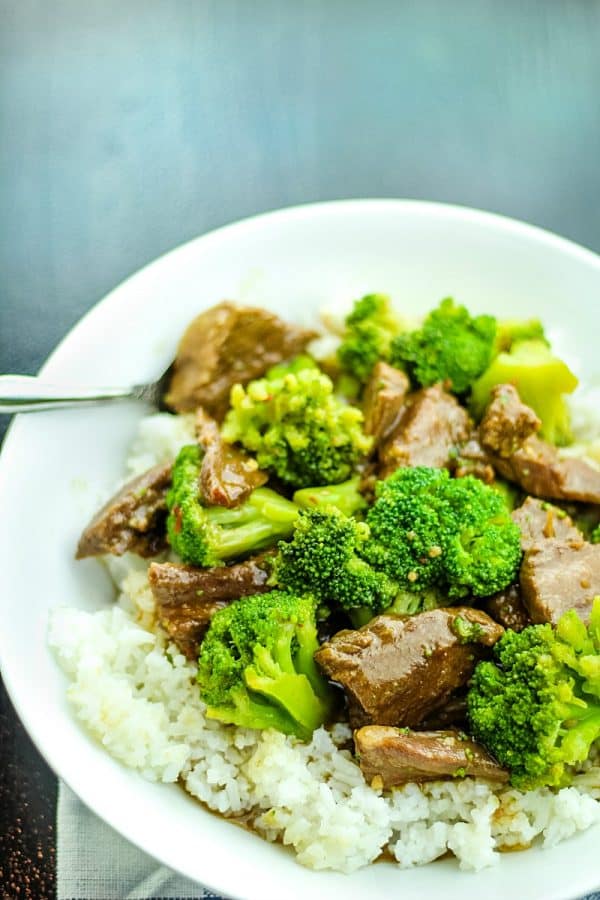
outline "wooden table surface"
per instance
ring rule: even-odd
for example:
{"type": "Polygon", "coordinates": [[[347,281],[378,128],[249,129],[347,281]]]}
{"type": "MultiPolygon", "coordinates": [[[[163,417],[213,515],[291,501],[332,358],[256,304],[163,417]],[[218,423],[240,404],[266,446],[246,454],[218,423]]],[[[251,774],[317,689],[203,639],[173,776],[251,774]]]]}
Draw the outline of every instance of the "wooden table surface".
{"type": "MultiPolygon", "coordinates": [[[[71,325],[115,284],[157,255],[218,225],[268,209],[314,200],[367,196],[415,197],[472,205],[534,222],[600,251],[600,2],[589,0],[304,0],[171,0],[0,0],[0,371],[33,373],[71,325]]],[[[56,781],[32,747],[3,691],[0,697],[0,888],[3,898],[53,898],[56,781]]]]}

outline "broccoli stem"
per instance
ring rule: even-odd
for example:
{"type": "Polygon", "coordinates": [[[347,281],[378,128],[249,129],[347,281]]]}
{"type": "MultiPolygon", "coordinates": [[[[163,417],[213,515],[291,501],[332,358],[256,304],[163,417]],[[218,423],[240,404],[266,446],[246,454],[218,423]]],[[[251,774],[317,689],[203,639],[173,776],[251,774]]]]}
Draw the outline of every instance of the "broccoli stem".
{"type": "Polygon", "coordinates": [[[286,672],[273,670],[271,663],[263,658],[269,652],[261,647],[260,660],[261,669],[266,666],[264,674],[251,665],[244,671],[244,680],[248,688],[266,698],[276,702],[298,725],[296,732],[301,739],[309,739],[313,732],[323,721],[326,716],[325,703],[317,697],[310,682],[304,674],[286,672]]]}
{"type": "Polygon", "coordinates": [[[351,516],[360,510],[366,508],[367,504],[359,489],[360,477],[356,477],[339,484],[320,487],[303,488],[294,493],[293,500],[299,507],[309,509],[326,506],[335,506],[343,515],[351,516]]]}
{"type": "Polygon", "coordinates": [[[220,559],[227,559],[274,543],[275,539],[288,537],[293,532],[293,526],[298,514],[298,508],[290,501],[267,488],[257,488],[246,502],[240,507],[229,509],[218,507],[211,507],[206,509],[207,519],[210,525],[218,526],[214,533],[214,542],[213,551],[220,559]]]}
{"type": "Polygon", "coordinates": [[[572,765],[583,761],[588,758],[590,746],[600,737],[600,706],[593,706],[585,705],[581,707],[570,704],[571,708],[565,719],[566,731],[561,744],[561,756],[567,764],[572,765]]]}
{"type": "Polygon", "coordinates": [[[265,729],[272,728],[289,735],[296,735],[298,731],[298,725],[284,710],[267,702],[262,702],[259,696],[251,698],[245,688],[230,692],[230,699],[234,706],[208,707],[206,711],[207,718],[217,720],[224,723],[255,729],[265,729]]]}

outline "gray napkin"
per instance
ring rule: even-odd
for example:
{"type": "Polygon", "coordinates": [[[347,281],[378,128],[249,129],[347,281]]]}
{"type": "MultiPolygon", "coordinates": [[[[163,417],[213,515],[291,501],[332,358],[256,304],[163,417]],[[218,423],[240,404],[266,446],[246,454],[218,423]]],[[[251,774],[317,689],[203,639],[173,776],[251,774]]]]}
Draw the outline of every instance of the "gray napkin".
{"type": "MultiPolygon", "coordinates": [[[[57,900],[199,900],[203,898],[221,899],[201,886],[163,866],[125,840],[87,809],[65,785],[60,782],[57,815],[57,900]]],[[[595,893],[581,900],[600,900],[600,893],[595,893]]]]}
{"type": "Polygon", "coordinates": [[[219,898],[196,883],[173,872],[128,842],[92,813],[64,784],[59,783],[57,818],[57,900],[199,900],[203,898],[219,898]]]}

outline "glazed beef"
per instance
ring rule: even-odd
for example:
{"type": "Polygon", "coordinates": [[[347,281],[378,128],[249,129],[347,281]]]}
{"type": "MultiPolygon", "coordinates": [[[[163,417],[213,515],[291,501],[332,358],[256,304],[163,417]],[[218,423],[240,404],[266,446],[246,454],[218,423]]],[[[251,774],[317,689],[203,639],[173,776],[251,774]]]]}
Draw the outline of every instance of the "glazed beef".
{"type": "Polygon", "coordinates": [[[570,609],[575,609],[581,618],[588,622],[594,597],[600,595],[600,545],[589,544],[582,539],[567,541],[550,539],[530,548],[525,554],[521,568],[520,581],[522,599],[534,623],[550,622],[555,625],[563,613],[570,609]]]}
{"type": "Polygon", "coordinates": [[[513,511],[512,516],[514,522],[518,525],[521,532],[521,545],[524,552],[532,547],[553,538],[563,541],[583,541],[583,536],[567,514],[553,505],[529,496],[522,505],[513,511]]]}
{"type": "MultiPolygon", "coordinates": [[[[524,556],[521,566],[519,596],[532,623],[550,622],[555,625],[563,613],[573,607],[587,622],[594,596],[600,593],[600,546],[587,543],[583,535],[565,512],[545,502],[529,497],[522,506],[512,513],[513,520],[519,525],[524,556]]],[[[488,611],[496,618],[492,605],[495,597],[487,605],[488,611]]]]}
{"type": "Polygon", "coordinates": [[[472,431],[472,424],[468,414],[454,397],[439,384],[415,392],[410,396],[399,422],[380,449],[380,468],[379,477],[385,478],[400,467],[413,466],[423,466],[440,467],[451,466],[458,448],[468,440],[472,431]]]}
{"type": "Polygon", "coordinates": [[[363,727],[354,733],[355,745],[361,769],[366,780],[375,789],[385,789],[410,782],[423,782],[446,778],[472,776],[499,782],[506,782],[510,775],[478,744],[455,731],[443,731],[411,732],[406,729],[375,725],[363,727]]]}
{"type": "Polygon", "coordinates": [[[228,408],[230,388],[236,383],[245,383],[264,374],[270,367],[303,351],[310,340],[316,336],[315,332],[287,324],[265,309],[241,306],[225,301],[201,314],[193,320],[186,330],[179,345],[174,363],[173,374],[165,399],[166,404],[177,412],[190,412],[201,406],[220,421],[228,408]]]}
{"type": "Polygon", "coordinates": [[[474,476],[488,485],[495,480],[495,472],[489,456],[480,443],[477,431],[474,429],[468,440],[458,447],[456,458],[452,460],[450,466],[455,477],[474,476]]]}
{"type": "Polygon", "coordinates": [[[78,559],[110,553],[119,556],[131,551],[143,557],[153,556],[166,548],[165,520],[167,515],[166,495],[171,483],[171,464],[160,464],[128,482],[94,517],[82,534],[78,544],[76,555],[78,559]]]}
{"type": "Polygon", "coordinates": [[[376,447],[385,439],[398,423],[405,404],[406,397],[410,387],[410,383],[406,374],[380,360],[375,366],[365,389],[363,405],[365,424],[365,432],[374,437],[376,447]]]}
{"type": "Polygon", "coordinates": [[[532,623],[531,619],[522,599],[520,585],[514,584],[486,599],[484,604],[485,610],[492,618],[506,629],[510,629],[519,632],[532,623]]]}
{"type": "Polygon", "coordinates": [[[491,455],[492,465],[501,476],[518,484],[525,492],[542,498],[591,503],[600,503],[600,471],[581,459],[571,458],[561,458],[556,448],[537,437],[534,433],[539,425],[539,420],[533,411],[521,402],[515,388],[510,385],[499,385],[494,390],[491,401],[480,427],[480,437],[482,445],[491,455]]]}
{"type": "Polygon", "coordinates": [[[322,670],[330,679],[342,685],[347,695],[351,724],[356,727],[368,724],[415,726],[446,702],[452,693],[466,684],[485,648],[494,644],[504,630],[482,611],[466,607],[436,609],[412,616],[380,615],[357,631],[346,630],[339,633],[317,651],[315,659],[322,670]],[[473,627],[472,642],[461,636],[462,626],[473,627]]]}
{"type": "Polygon", "coordinates": [[[156,603],[158,620],[163,628],[186,656],[196,659],[198,645],[209,625],[212,617],[217,611],[240,597],[270,590],[266,583],[269,576],[268,555],[264,554],[236,565],[204,569],[173,563],[152,563],[149,568],[149,581],[156,603]]]}
{"type": "Polygon", "coordinates": [[[228,507],[235,507],[247,499],[254,489],[266,483],[268,475],[259,469],[255,459],[246,455],[243,451],[222,441],[218,424],[203,409],[199,409],[196,416],[196,427],[198,440],[204,451],[200,476],[200,485],[201,493],[206,503],[228,507]]]}
{"type": "Polygon", "coordinates": [[[515,387],[509,384],[496,385],[492,390],[490,402],[480,425],[480,439],[483,446],[491,452],[503,458],[507,458],[513,455],[531,435],[538,431],[541,426],[541,421],[531,408],[522,403],[515,387]]]}

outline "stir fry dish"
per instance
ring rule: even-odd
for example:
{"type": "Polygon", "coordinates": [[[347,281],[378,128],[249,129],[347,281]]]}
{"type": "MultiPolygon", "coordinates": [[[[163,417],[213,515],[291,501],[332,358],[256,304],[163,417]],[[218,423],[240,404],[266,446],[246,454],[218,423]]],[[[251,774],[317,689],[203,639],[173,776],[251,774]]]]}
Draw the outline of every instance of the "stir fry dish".
{"type": "MultiPolygon", "coordinates": [[[[170,411],[153,419],[180,424],[188,439],[125,484],[93,518],[79,539],[77,558],[98,557],[128,576],[118,581],[129,627],[150,635],[148,648],[188,678],[189,686],[160,701],[169,712],[161,727],[170,730],[185,705],[198,716],[197,748],[173,773],[189,791],[225,815],[242,814],[265,838],[293,844],[303,864],[349,870],[376,859],[385,848],[403,865],[427,862],[451,848],[466,868],[486,865],[496,849],[528,844],[558,817],[556,800],[566,788],[582,798],[576,826],[556,830],[556,840],[595,821],[600,790],[595,747],[600,735],[600,467],[577,445],[570,421],[568,397],[578,380],[549,344],[542,322],[474,314],[447,298],[414,326],[380,293],[357,299],[324,356],[315,331],[286,323],[270,312],[224,302],[197,316],[180,340],[165,401],[170,411]],[[342,849],[323,806],[318,812],[324,837],[294,836],[292,823],[303,815],[292,785],[309,774],[332,794],[334,806],[353,809],[361,790],[363,838],[342,849]],[[523,835],[512,819],[535,802],[546,804],[545,823],[523,835]],[[414,825],[415,790],[427,806],[417,841],[414,825]],[[485,850],[475,812],[489,803],[485,850]],[[458,840],[457,821],[474,830],[469,847],[458,840]],[[382,825],[376,826],[365,809],[376,800],[382,825]]],[[[93,732],[85,699],[74,701],[93,732]]],[[[146,703],[158,702],[151,689],[137,687],[146,703]]],[[[132,764],[116,738],[114,754],[132,764]]],[[[148,775],[164,781],[164,765],[148,775]]],[[[153,763],[133,763],[147,774],[153,763]]]]}

